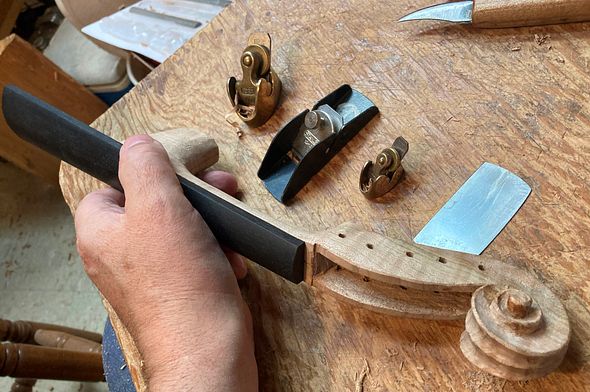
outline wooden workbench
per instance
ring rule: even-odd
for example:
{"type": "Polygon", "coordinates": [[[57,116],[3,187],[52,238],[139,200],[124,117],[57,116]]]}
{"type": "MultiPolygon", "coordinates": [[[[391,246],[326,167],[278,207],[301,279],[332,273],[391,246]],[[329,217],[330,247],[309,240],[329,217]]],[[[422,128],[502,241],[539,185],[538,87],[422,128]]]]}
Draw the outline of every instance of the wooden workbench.
{"type": "MultiPolygon", "coordinates": [[[[570,348],[560,369],[544,379],[525,382],[507,382],[478,371],[465,360],[458,345],[464,323],[411,320],[376,314],[339,301],[304,284],[292,285],[254,266],[242,287],[254,317],[256,346],[262,390],[327,391],[443,390],[583,390],[590,387],[590,189],[590,24],[482,31],[465,26],[428,22],[399,24],[394,21],[411,10],[433,3],[429,0],[387,2],[372,0],[236,1],[93,125],[120,140],[131,135],[179,127],[195,127],[216,138],[222,154],[217,167],[238,175],[244,202],[277,218],[312,230],[329,228],[352,219],[377,232],[409,241],[484,160],[498,164],[521,176],[533,189],[531,197],[484,254],[532,271],[558,295],[567,309],[572,329],[570,348]],[[255,174],[276,129],[343,83],[351,84],[375,102],[382,113],[357,136],[286,207],[271,197],[255,174]],[[240,74],[239,57],[251,31],[268,31],[273,37],[273,65],[283,81],[283,96],[277,112],[262,128],[251,130],[244,127],[241,139],[223,117],[231,110],[225,90],[226,77],[240,74]],[[410,151],[404,160],[407,175],[394,191],[378,202],[367,201],[357,189],[358,175],[365,160],[370,159],[401,134],[410,142],[410,151]]],[[[73,209],[82,197],[100,184],[64,165],[60,182],[67,201],[73,209]]]]}

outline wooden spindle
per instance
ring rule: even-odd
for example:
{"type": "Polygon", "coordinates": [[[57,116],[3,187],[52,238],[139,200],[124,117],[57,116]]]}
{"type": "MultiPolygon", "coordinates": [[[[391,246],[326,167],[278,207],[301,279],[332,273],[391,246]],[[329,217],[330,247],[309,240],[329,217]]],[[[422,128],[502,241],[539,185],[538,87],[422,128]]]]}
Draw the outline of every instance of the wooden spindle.
{"type": "Polygon", "coordinates": [[[26,344],[2,343],[0,347],[0,376],[7,376],[18,378],[50,379],[76,381],[104,381],[104,377],[101,354],[95,353],[83,352],[31,345],[26,344]]]}

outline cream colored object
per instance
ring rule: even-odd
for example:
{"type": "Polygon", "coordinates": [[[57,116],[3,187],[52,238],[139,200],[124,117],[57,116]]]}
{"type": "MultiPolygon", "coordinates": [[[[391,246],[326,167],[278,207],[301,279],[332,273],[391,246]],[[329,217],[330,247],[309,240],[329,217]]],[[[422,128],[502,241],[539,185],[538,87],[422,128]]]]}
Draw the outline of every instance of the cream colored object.
{"type": "Polygon", "coordinates": [[[64,16],[79,30],[83,27],[115,12],[129,5],[136,3],[138,0],[86,0],[82,1],[76,0],[55,0],[56,4],[64,16]]]}
{"type": "Polygon", "coordinates": [[[171,1],[165,0],[142,0],[136,4],[99,20],[86,26],[82,30],[85,34],[114,46],[133,52],[138,53],[155,61],[162,63],[186,42],[207,25],[207,23],[221,11],[222,7],[196,1],[180,0],[171,1]],[[198,22],[198,26],[185,26],[161,17],[153,16],[158,14],[185,19],[198,22]],[[147,14],[130,11],[135,9],[143,9],[147,14]]]}
{"type": "MultiPolygon", "coordinates": [[[[76,27],[80,31],[85,26],[128,6],[137,2],[137,0],[56,0],[56,4],[66,19],[76,27]]],[[[113,46],[103,43],[99,41],[93,40],[96,44],[109,52],[122,57],[126,56],[127,52],[113,46]]]]}
{"type": "Polygon", "coordinates": [[[71,22],[65,20],[57,30],[50,43],[44,52],[45,56],[80,83],[89,87],[96,86],[116,84],[126,77],[125,63],[124,59],[105,50],[99,47],[78,30],[75,27],[71,22]]]}

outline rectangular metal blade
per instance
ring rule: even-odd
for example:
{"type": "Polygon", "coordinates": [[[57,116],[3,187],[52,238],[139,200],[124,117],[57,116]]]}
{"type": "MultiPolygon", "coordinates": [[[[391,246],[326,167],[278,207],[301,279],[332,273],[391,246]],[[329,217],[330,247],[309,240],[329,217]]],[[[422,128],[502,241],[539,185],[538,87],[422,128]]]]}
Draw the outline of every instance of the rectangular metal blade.
{"type": "Polygon", "coordinates": [[[485,162],[479,168],[447,202],[416,236],[413,240],[419,244],[477,255],[481,254],[494,239],[522,206],[531,192],[531,188],[522,179],[505,169],[496,165],[485,162]]]}

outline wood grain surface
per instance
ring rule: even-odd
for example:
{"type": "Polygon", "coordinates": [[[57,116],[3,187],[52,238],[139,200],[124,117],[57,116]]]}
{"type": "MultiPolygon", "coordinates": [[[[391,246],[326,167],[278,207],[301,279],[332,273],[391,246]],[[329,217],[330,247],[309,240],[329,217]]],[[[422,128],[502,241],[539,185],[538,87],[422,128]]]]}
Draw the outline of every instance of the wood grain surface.
{"type": "MultiPolygon", "coordinates": [[[[12,34],[0,41],[0,99],[5,85],[13,84],[40,98],[62,110],[83,122],[90,123],[106,110],[106,105],[96,96],[55,65],[33,46],[16,35],[12,34]]],[[[58,180],[59,162],[56,158],[17,137],[8,126],[2,114],[0,114],[0,157],[6,159],[22,169],[41,177],[49,182],[56,184],[58,180]]]]}
{"type": "MultiPolygon", "coordinates": [[[[221,150],[218,167],[238,175],[244,203],[277,219],[312,230],[327,230],[350,220],[386,236],[409,241],[483,161],[494,162],[519,175],[533,188],[532,196],[484,254],[531,271],[558,295],[566,308],[572,327],[571,343],[562,365],[546,378],[524,382],[508,382],[474,369],[462,355],[458,345],[465,322],[403,319],[360,309],[304,284],[292,285],[253,265],[241,288],[254,317],[257,356],[262,390],[325,391],[448,390],[584,390],[590,383],[590,273],[587,265],[590,254],[590,192],[587,185],[590,174],[590,140],[587,129],[590,124],[590,25],[584,24],[500,30],[479,30],[472,27],[432,23],[397,24],[393,21],[413,10],[433,3],[427,0],[390,2],[343,0],[328,3],[317,0],[290,2],[265,0],[249,3],[238,0],[97,121],[94,126],[116,138],[180,127],[195,127],[215,138],[221,150]],[[349,83],[376,103],[382,113],[364,129],[286,206],[275,201],[255,175],[273,135],[280,126],[343,83],[349,83]],[[273,67],[283,80],[283,95],[276,114],[260,129],[233,128],[223,118],[232,109],[225,93],[226,77],[240,73],[239,57],[251,31],[268,31],[273,37],[273,67]],[[401,134],[410,144],[410,151],[404,159],[405,176],[393,191],[377,202],[367,201],[358,190],[358,176],[364,163],[401,134]]],[[[84,195],[102,185],[65,165],[60,175],[64,195],[73,210],[84,195]]]]}
{"type": "Polygon", "coordinates": [[[586,21],[590,21],[590,3],[586,0],[475,0],[473,9],[472,18],[473,24],[478,27],[495,28],[522,26],[535,26],[552,24],[567,23],[586,21]]]}
{"type": "Polygon", "coordinates": [[[9,35],[13,29],[19,14],[22,9],[24,5],[24,0],[0,0],[0,39],[5,37],[9,35]]]}

